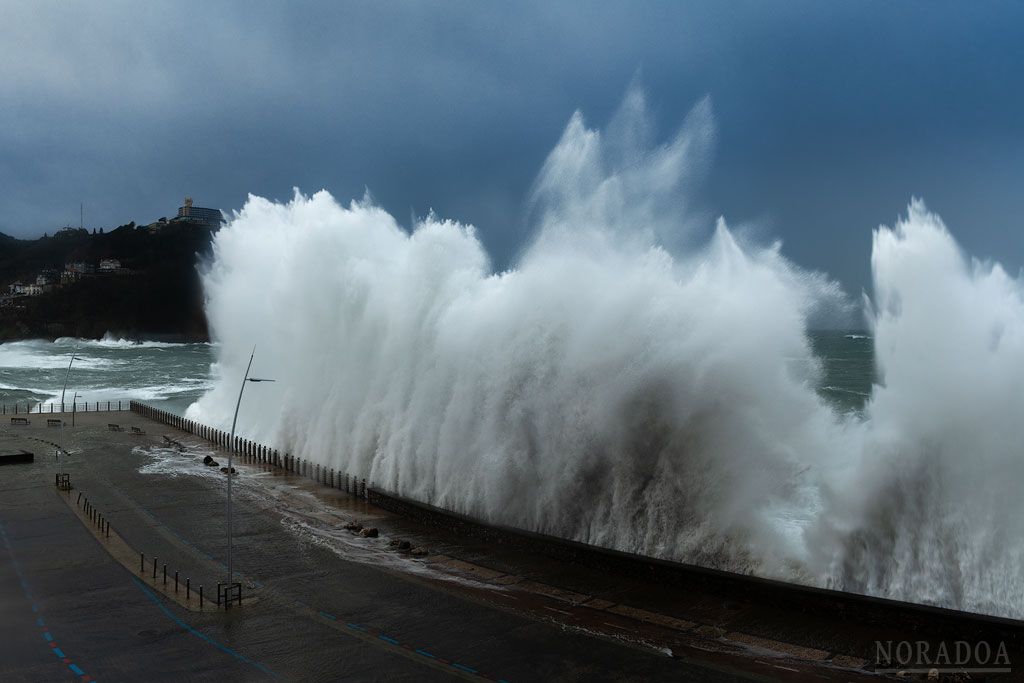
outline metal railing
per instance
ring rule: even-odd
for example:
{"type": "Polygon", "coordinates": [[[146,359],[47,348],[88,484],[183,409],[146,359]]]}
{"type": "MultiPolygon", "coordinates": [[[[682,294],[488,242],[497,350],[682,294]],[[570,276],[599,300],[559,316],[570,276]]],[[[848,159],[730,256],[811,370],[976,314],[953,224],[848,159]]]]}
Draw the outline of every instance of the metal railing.
{"type": "Polygon", "coordinates": [[[125,411],[130,410],[130,401],[126,400],[95,401],[70,403],[54,401],[48,402],[16,402],[12,404],[0,403],[0,414],[5,415],[34,414],[84,412],[102,412],[125,411]]]}
{"type": "Polygon", "coordinates": [[[367,499],[368,484],[366,480],[293,455],[236,435],[232,443],[230,433],[134,400],[129,402],[129,409],[145,417],[197,436],[225,450],[229,449],[245,462],[267,465],[312,479],[325,486],[341,490],[362,499],[367,499]]]}

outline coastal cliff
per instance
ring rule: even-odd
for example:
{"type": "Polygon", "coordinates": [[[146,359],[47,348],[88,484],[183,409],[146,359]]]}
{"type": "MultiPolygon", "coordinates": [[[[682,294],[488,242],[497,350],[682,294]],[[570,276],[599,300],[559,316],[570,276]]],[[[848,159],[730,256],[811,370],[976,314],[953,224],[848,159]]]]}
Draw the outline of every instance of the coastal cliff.
{"type": "Polygon", "coordinates": [[[168,224],[156,232],[130,223],[107,233],[68,229],[34,240],[18,240],[0,235],[0,341],[33,338],[52,339],[67,336],[99,339],[109,332],[119,337],[157,339],[172,341],[207,341],[208,335],[197,265],[209,252],[213,230],[205,226],[168,224]]]}

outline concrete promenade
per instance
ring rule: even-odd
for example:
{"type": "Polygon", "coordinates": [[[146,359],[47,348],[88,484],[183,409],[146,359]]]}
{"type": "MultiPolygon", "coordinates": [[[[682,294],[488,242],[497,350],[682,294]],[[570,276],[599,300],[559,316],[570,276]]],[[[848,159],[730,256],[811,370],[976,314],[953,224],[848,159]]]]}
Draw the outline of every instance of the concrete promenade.
{"type": "Polygon", "coordinates": [[[243,607],[227,611],[186,601],[163,584],[163,566],[210,599],[225,576],[225,475],[200,463],[207,453],[226,465],[226,454],[199,438],[132,413],[78,413],[75,428],[66,428],[64,467],[75,489],[61,493],[54,485],[56,428],[46,426],[47,415],[32,415],[30,426],[0,425],[0,451],[29,450],[37,455],[34,464],[0,467],[0,681],[218,680],[387,681],[460,679],[478,681],[822,680],[845,681],[879,677],[869,672],[874,640],[922,636],[899,625],[850,623],[842,616],[812,615],[618,576],[442,531],[375,507],[342,492],[266,465],[236,463],[235,565],[244,586],[243,607]],[[377,538],[363,537],[341,528],[350,520],[379,529],[377,538]],[[164,434],[183,445],[183,450],[165,448],[164,434]],[[415,555],[397,546],[401,540],[422,551],[415,555]],[[78,493],[88,500],[93,513],[84,513],[78,493]],[[125,432],[108,432],[107,423],[121,424],[125,432]],[[101,531],[109,523],[114,541],[101,531]]]}

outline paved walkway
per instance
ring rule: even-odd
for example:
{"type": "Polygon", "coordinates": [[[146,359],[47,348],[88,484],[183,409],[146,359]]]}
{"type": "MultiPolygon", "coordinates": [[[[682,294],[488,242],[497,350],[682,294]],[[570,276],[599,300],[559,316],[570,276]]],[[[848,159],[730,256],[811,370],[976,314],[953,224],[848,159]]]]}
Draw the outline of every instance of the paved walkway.
{"type": "MultiPolygon", "coordinates": [[[[434,573],[419,574],[358,559],[350,562],[313,534],[305,534],[260,484],[246,485],[245,477],[273,477],[243,470],[236,500],[236,561],[256,602],[228,612],[193,612],[181,608],[115,559],[53,484],[56,465],[50,446],[55,430],[34,423],[29,427],[0,427],[0,449],[25,448],[37,454],[35,464],[0,467],[0,681],[218,680],[427,681],[433,680],[554,681],[599,680],[749,680],[763,677],[723,660],[680,660],[643,644],[599,638],[490,603],[477,592],[434,573]]],[[[78,492],[83,492],[125,543],[207,587],[224,577],[223,477],[160,472],[146,452],[172,431],[129,414],[78,414],[75,429],[66,429],[64,466],[78,492]],[[107,422],[145,426],[146,436],[106,431],[107,422]]],[[[338,515],[351,512],[339,501],[338,515]]]]}

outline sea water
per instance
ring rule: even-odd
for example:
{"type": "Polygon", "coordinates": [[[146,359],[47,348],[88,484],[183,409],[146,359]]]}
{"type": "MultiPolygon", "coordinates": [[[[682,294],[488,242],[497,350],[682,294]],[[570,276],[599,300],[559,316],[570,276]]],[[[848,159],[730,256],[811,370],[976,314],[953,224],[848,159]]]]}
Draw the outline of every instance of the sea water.
{"type": "MultiPolygon", "coordinates": [[[[48,411],[51,402],[58,409],[66,377],[65,402],[69,408],[74,398],[80,406],[99,403],[136,400],[181,414],[207,390],[212,387],[211,366],[214,360],[211,343],[181,344],[107,337],[101,340],[62,338],[55,340],[29,340],[0,343],[0,405],[37,409],[41,402],[48,411]]],[[[862,410],[870,391],[873,376],[872,347],[869,333],[857,330],[822,330],[810,332],[812,343],[824,371],[818,383],[818,390],[837,410],[855,412],[862,410]]]]}
{"type": "Polygon", "coordinates": [[[59,411],[62,393],[68,410],[74,400],[82,410],[86,402],[93,411],[98,401],[104,409],[108,402],[138,400],[181,413],[210,386],[211,348],[209,344],[176,344],[147,341],[132,341],[108,337],[101,340],[70,339],[14,341],[0,344],[0,403],[7,406],[8,413],[16,403],[20,411],[43,404],[48,411],[51,404],[59,411]]]}

